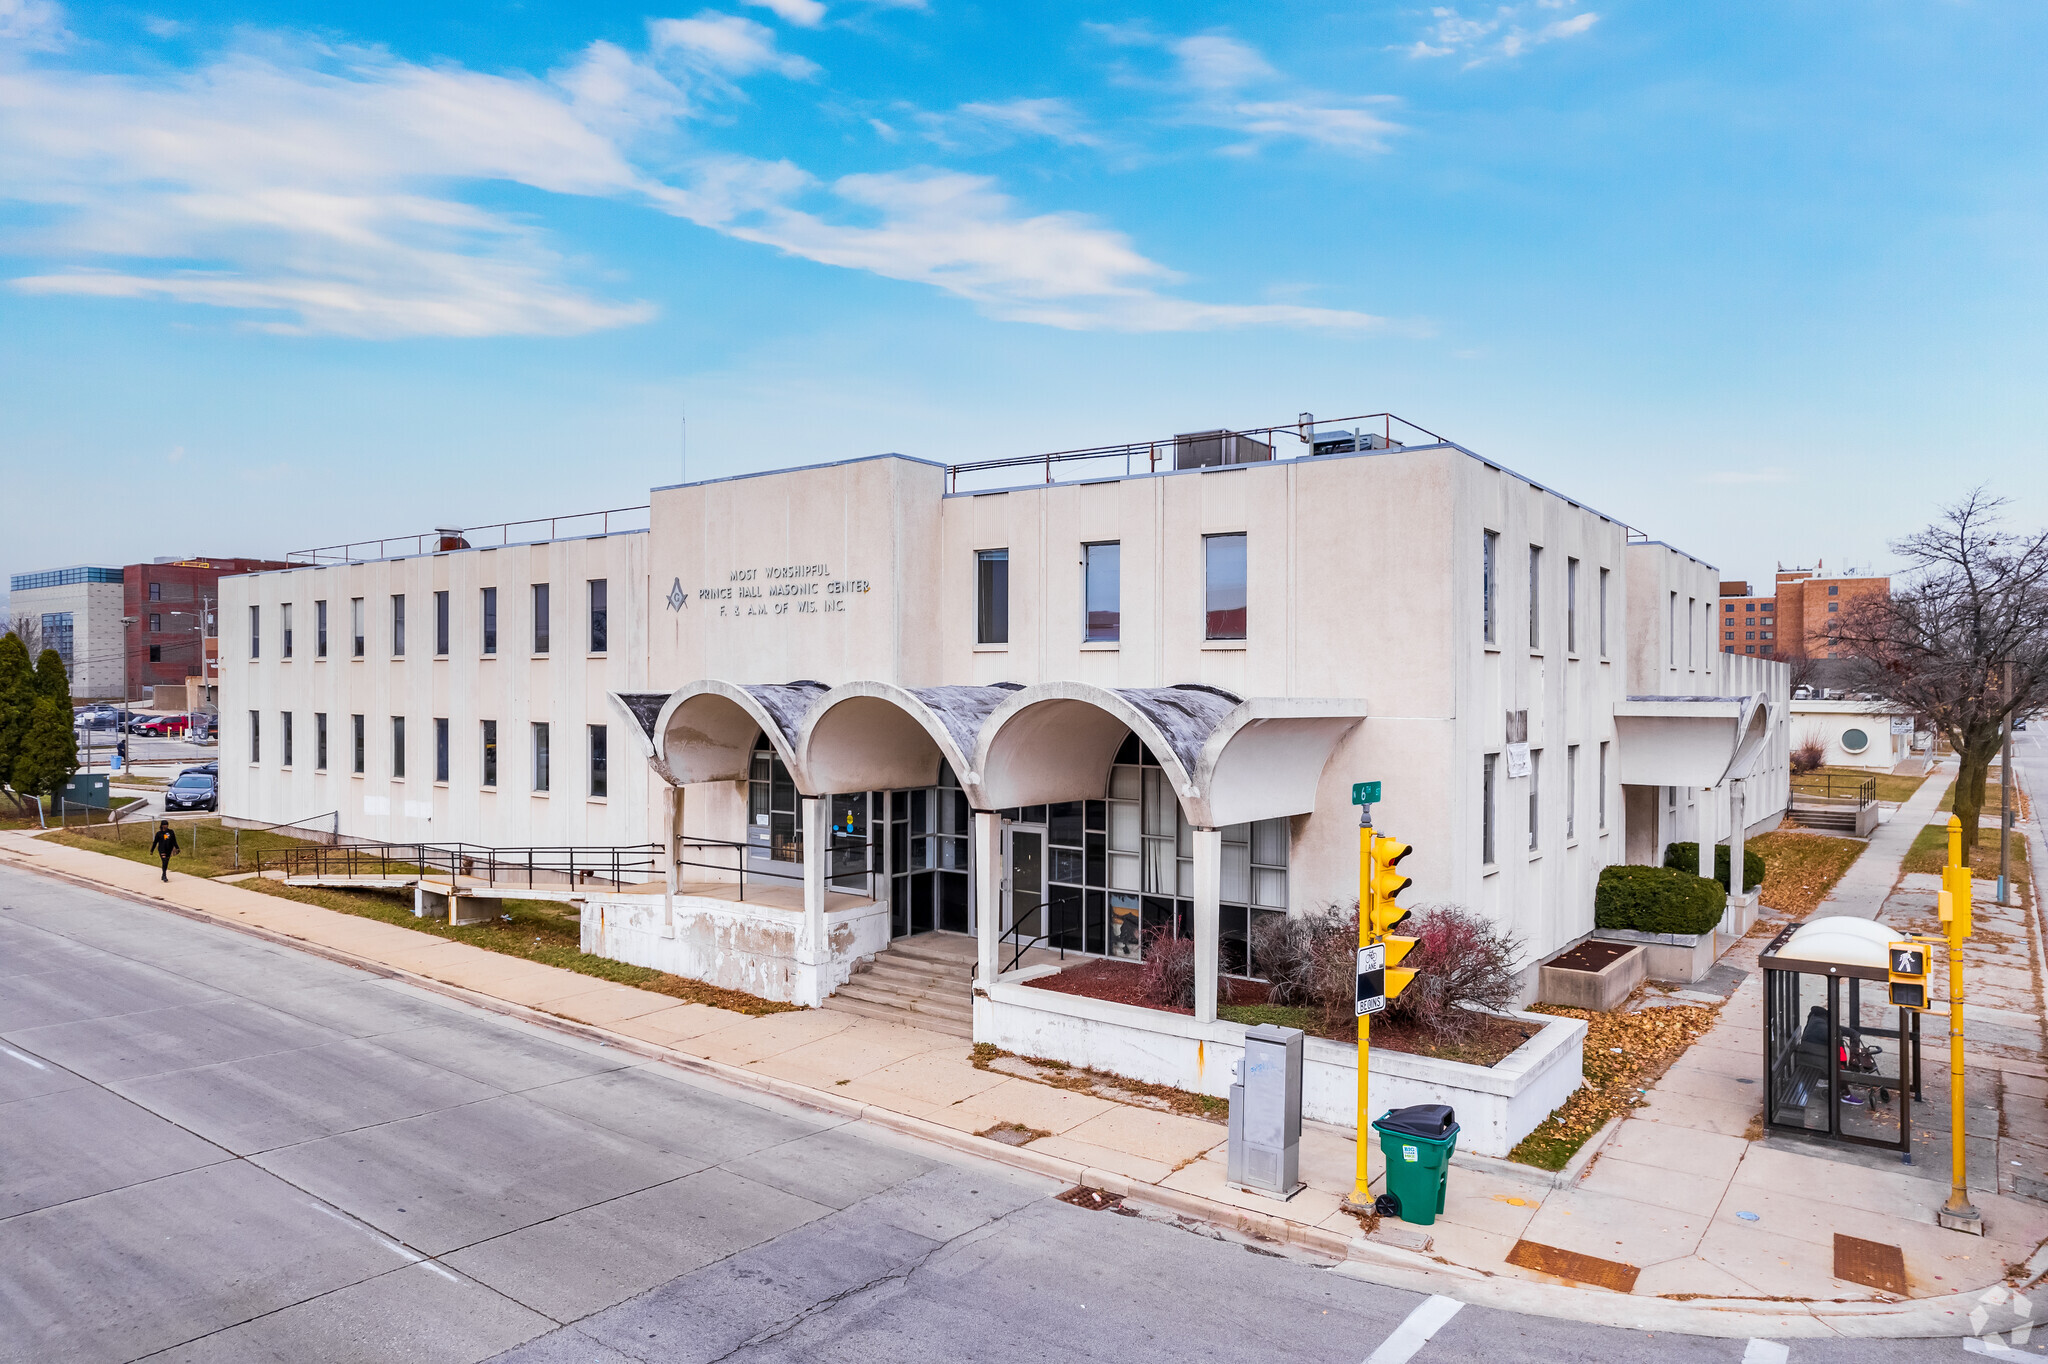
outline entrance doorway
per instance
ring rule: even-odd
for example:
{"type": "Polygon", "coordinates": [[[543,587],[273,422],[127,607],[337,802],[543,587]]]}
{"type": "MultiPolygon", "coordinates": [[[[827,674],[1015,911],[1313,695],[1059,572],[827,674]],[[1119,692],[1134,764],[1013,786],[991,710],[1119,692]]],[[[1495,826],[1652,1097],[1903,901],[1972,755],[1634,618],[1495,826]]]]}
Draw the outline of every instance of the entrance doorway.
{"type": "Polygon", "coordinates": [[[951,767],[942,763],[935,786],[875,794],[877,806],[886,805],[886,825],[877,814],[877,844],[884,849],[885,861],[877,867],[887,875],[893,938],[935,931],[966,933],[974,931],[970,858],[971,811],[951,767]]]}
{"type": "Polygon", "coordinates": [[[1007,824],[1004,828],[1004,854],[1007,867],[1004,930],[1024,941],[1045,937],[1046,851],[1047,829],[1042,825],[1007,824]]]}

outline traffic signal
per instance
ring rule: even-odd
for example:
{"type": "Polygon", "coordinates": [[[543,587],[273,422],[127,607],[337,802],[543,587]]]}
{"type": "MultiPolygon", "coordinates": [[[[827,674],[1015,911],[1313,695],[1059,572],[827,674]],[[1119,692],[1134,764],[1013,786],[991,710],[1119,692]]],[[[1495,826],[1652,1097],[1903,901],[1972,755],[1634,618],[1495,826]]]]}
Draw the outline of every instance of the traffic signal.
{"type": "Polygon", "coordinates": [[[1923,1011],[1929,1007],[1928,980],[1930,966],[1930,953],[1927,945],[1919,942],[1894,942],[1889,945],[1889,998],[1893,1006],[1923,1011]]]}
{"type": "Polygon", "coordinates": [[[1412,846],[1390,836],[1375,834],[1371,837],[1366,874],[1364,914],[1366,931],[1384,947],[1385,997],[1398,996],[1415,977],[1416,971],[1398,965],[1416,946],[1416,938],[1394,935],[1392,931],[1410,917],[1411,911],[1396,904],[1396,898],[1412,881],[1397,870],[1398,864],[1412,852],[1412,846]]]}
{"type": "Polygon", "coordinates": [[[1942,885],[1937,895],[1938,918],[1944,933],[1952,937],[1969,938],[1973,931],[1971,908],[1971,871],[1967,866],[1953,865],[1942,869],[1942,885]]]}

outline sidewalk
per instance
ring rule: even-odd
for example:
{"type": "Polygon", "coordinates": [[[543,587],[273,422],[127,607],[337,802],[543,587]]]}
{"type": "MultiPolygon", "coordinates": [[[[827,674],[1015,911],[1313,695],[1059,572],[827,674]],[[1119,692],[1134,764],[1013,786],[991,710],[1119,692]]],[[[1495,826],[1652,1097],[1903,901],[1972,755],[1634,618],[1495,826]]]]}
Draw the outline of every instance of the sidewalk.
{"type": "MultiPolygon", "coordinates": [[[[140,864],[0,832],[0,865],[32,868],[240,927],[672,1062],[1075,1183],[1088,1184],[1344,1260],[1344,1273],[1522,1311],[1611,1324],[1724,1336],[1961,1335],[2015,1324],[2001,1289],[2009,1267],[2031,1260],[2027,1278],[2048,1270],[2048,1205],[1988,1190],[1978,1198],[1991,1234],[1983,1239],[1935,1229],[1932,1214],[1946,1188],[1898,1170],[1869,1170],[1748,1137],[1759,1058],[1757,976],[1753,969],[1715,1024],[1627,1118],[1563,1177],[1502,1161],[1461,1157],[1445,1213],[1431,1229],[1390,1221],[1370,1236],[1338,1205],[1351,1186],[1355,1148],[1349,1132],[1314,1124],[1303,1135],[1300,1174],[1310,1187],[1285,1204],[1226,1188],[1222,1124],[1042,1082],[1024,1062],[977,1063],[961,1038],[823,1009],[750,1018],[210,880],[174,874],[166,886],[140,864]],[[1909,1283],[1908,1302],[1833,1276],[1836,1232],[1902,1247],[1909,1283]],[[977,1134],[1007,1127],[1046,1133],[1019,1146],[977,1134]],[[1628,1272],[1603,1278],[1602,1264],[1628,1272]]],[[[2009,1073],[2048,1083],[2039,1060],[2009,1073]]],[[[1736,949],[1751,969],[1760,936],[1736,949]]]]}
{"type": "Polygon", "coordinates": [[[1918,790],[1892,814],[1890,819],[1873,830],[1866,849],[1847,869],[1840,880],[1815,911],[1816,916],[1840,914],[1876,919],[1899,877],[1902,860],[1925,825],[1935,820],[1940,802],[1955,774],[1952,762],[1936,763],[1918,790]]]}

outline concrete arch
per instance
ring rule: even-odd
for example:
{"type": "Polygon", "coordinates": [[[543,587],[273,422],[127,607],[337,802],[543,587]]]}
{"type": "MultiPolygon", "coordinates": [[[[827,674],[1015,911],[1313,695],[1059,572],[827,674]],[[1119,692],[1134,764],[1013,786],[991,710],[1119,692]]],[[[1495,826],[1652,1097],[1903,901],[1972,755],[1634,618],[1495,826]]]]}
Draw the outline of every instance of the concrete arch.
{"type": "MultiPolygon", "coordinates": [[[[1159,724],[1122,692],[1085,683],[1060,681],[1025,686],[990,714],[978,739],[974,767],[987,809],[1101,797],[1105,793],[1110,768],[1127,732],[1137,734],[1158,759],[1176,793],[1186,804],[1195,795],[1190,765],[1159,724]]],[[[1209,693],[1207,702],[1219,702],[1221,698],[1209,693]]]]}
{"type": "Polygon", "coordinates": [[[974,748],[986,718],[1014,693],[1015,688],[960,686],[908,689],[884,682],[860,681],[831,688],[806,716],[795,746],[798,761],[821,794],[923,787],[937,782],[940,762],[949,763],[971,805],[983,809],[974,748]]]}
{"type": "Polygon", "coordinates": [[[1768,745],[1774,719],[1773,708],[1766,693],[1759,692],[1743,698],[1736,728],[1736,736],[1731,759],[1722,780],[1748,778],[1768,745]]]}
{"type": "MultiPolygon", "coordinates": [[[[1193,775],[1206,827],[1218,827],[1312,812],[1323,771],[1340,742],[1368,716],[1364,701],[1255,698],[1240,703],[1206,739],[1193,775]]],[[[1189,817],[1195,822],[1195,805],[1189,804],[1189,817]]]]}
{"type": "Polygon", "coordinates": [[[765,735],[788,769],[799,791],[809,797],[817,794],[796,754],[795,741],[804,715],[825,691],[823,684],[808,682],[763,686],[743,686],[705,678],[673,691],[657,715],[652,740],[657,766],[667,780],[676,785],[746,779],[756,736],[765,735]]]}

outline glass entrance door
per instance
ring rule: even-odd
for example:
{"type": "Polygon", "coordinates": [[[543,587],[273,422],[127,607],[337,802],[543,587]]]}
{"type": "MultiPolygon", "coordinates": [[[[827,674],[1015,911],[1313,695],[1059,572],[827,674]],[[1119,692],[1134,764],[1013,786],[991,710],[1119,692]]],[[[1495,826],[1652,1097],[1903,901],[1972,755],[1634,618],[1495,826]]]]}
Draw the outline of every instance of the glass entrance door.
{"type": "Polygon", "coordinates": [[[1046,829],[1042,826],[1008,825],[1005,829],[1006,900],[1004,928],[1023,942],[1045,935],[1044,906],[1046,888],[1046,829]]]}

